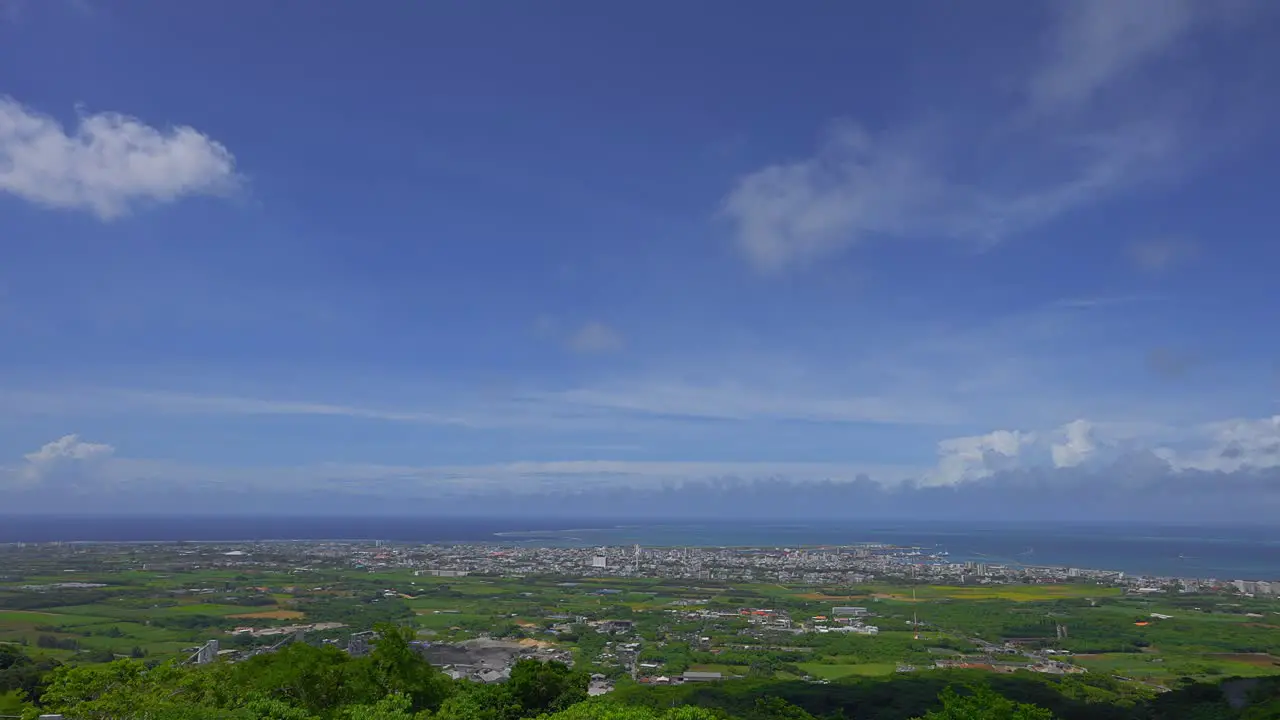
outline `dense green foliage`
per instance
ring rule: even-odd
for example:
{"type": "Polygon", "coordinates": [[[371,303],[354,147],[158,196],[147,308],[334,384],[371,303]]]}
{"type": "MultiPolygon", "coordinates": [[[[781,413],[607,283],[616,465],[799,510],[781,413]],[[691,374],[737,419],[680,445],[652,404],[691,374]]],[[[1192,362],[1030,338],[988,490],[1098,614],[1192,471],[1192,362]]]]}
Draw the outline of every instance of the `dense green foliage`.
{"type": "MultiPolygon", "coordinates": [[[[863,678],[825,684],[747,680],[709,684],[687,684],[682,686],[621,688],[609,697],[611,702],[661,709],[676,706],[696,706],[746,720],[793,717],[785,714],[761,714],[760,698],[782,701],[819,719],[866,720],[901,720],[924,717],[939,709],[951,690],[958,696],[950,702],[955,713],[968,712],[965,708],[975,705],[992,714],[975,717],[1001,717],[998,712],[1032,712],[1018,703],[1045,709],[1049,714],[1011,715],[1007,717],[1054,718],[1061,720],[1210,720],[1280,718],[1267,704],[1280,697],[1280,678],[1232,680],[1221,684],[1191,683],[1167,693],[1157,693],[1142,686],[1093,675],[1057,677],[1028,672],[997,674],[975,670],[948,670],[897,674],[886,678],[863,678]],[[1249,700],[1250,709],[1232,710],[1226,699],[1230,693],[1249,700]]],[[[962,714],[941,714],[931,718],[967,717],[962,714]]]]}
{"type": "Polygon", "coordinates": [[[1026,703],[1019,703],[1000,696],[988,688],[980,687],[970,695],[961,695],[949,688],[942,693],[941,699],[943,706],[940,710],[928,712],[921,720],[1053,720],[1053,714],[1048,710],[1026,703]]]}
{"type": "Polygon", "coordinates": [[[150,665],[132,659],[82,666],[36,664],[17,646],[0,646],[0,690],[19,689],[39,702],[24,712],[30,719],[40,712],[60,712],[71,720],[518,720],[980,720],[1258,720],[1280,718],[1280,678],[1235,680],[1219,685],[1191,683],[1165,694],[1100,676],[1049,677],[1023,672],[1003,675],[973,671],[933,671],[827,684],[762,679],[662,687],[626,686],[605,697],[588,698],[586,673],[556,662],[518,661],[506,683],[488,685],[451,680],[425,661],[412,645],[412,630],[382,625],[371,654],[357,659],[331,645],[315,646],[299,643],[237,663],[214,663],[204,666],[150,665]],[[1232,708],[1227,698],[1234,697],[1239,708],[1232,708]]]}

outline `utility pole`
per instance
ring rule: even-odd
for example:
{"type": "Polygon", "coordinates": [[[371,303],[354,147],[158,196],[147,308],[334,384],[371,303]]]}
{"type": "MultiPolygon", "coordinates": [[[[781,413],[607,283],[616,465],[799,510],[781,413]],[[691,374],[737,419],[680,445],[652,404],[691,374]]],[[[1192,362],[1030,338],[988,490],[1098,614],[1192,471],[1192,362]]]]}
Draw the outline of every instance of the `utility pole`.
{"type": "Polygon", "coordinates": [[[914,587],[912,593],[913,605],[913,636],[915,640],[919,640],[920,636],[918,618],[918,614],[915,608],[916,596],[916,591],[914,587]]]}

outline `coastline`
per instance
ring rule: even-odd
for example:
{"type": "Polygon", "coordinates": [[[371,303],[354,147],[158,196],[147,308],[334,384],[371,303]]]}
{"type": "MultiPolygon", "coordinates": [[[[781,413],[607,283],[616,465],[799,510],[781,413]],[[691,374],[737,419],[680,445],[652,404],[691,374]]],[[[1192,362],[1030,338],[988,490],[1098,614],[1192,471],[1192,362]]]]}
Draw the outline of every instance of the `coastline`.
{"type": "Polygon", "coordinates": [[[1272,527],[1056,523],[916,522],[888,519],[872,521],[708,520],[703,521],[611,519],[308,517],[93,517],[25,516],[0,519],[0,542],[135,543],[376,542],[454,544],[507,544],[519,547],[587,547],[596,546],[813,548],[879,543],[948,552],[951,561],[1071,568],[1109,568],[1131,574],[1159,577],[1280,579],[1280,544],[1272,527]]]}

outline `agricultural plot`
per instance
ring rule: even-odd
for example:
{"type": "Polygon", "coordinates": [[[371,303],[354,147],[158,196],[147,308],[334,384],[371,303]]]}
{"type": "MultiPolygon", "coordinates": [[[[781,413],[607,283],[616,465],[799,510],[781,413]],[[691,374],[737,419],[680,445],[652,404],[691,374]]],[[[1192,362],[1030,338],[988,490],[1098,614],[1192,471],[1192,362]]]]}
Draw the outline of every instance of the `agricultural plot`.
{"type": "MultiPolygon", "coordinates": [[[[401,568],[377,569],[336,566],[306,569],[298,566],[182,569],[172,557],[164,569],[76,572],[75,581],[108,583],[104,589],[34,595],[22,593],[20,585],[65,582],[69,578],[45,572],[0,589],[0,640],[58,643],[39,652],[71,661],[139,651],[149,658],[181,657],[194,645],[216,636],[229,647],[257,641],[231,632],[238,626],[262,628],[305,622],[340,622],[347,626],[328,638],[390,622],[412,625],[434,640],[458,640],[488,635],[571,648],[585,665],[617,676],[630,673],[634,659],[645,663],[644,673],[674,675],[689,669],[757,677],[838,679],[892,674],[901,662],[921,668],[982,653],[982,644],[1017,639],[1028,647],[1074,652],[1073,662],[1094,673],[1158,681],[1181,677],[1280,674],[1280,616],[1275,602],[1163,594],[1149,598],[1124,598],[1120,589],[1089,584],[952,586],[875,583],[840,586],[643,578],[513,577],[430,577],[401,568]],[[843,634],[827,616],[841,604],[868,608],[878,635],[843,634]],[[791,628],[768,627],[738,615],[739,608],[769,608],[790,619],[791,628]],[[616,634],[599,632],[578,621],[626,620],[634,625],[616,634]],[[638,658],[619,648],[628,643],[643,647],[638,658]],[[5,598],[34,603],[6,609],[5,598]]],[[[1005,656],[1006,662],[1025,660],[1020,651],[1005,656]]]]}
{"type": "Polygon", "coordinates": [[[897,664],[891,663],[827,664],[823,663],[801,663],[797,666],[814,677],[825,679],[837,679],[852,676],[882,676],[894,674],[897,664]]]}

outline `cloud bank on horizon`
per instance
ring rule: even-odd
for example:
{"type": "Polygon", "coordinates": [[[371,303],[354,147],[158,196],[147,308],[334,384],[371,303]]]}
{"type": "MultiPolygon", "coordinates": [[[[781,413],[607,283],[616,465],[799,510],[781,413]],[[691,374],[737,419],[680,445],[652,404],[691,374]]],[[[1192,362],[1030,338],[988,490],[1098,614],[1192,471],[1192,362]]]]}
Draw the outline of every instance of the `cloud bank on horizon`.
{"type": "Polygon", "coordinates": [[[1270,520],[1280,506],[1280,347],[1270,190],[1280,179],[1280,141],[1266,131],[1280,114],[1278,11],[1265,1],[1089,0],[1066,4],[989,2],[957,8],[838,8],[821,17],[763,4],[678,8],[670,3],[559,17],[515,7],[501,28],[479,9],[338,7],[323,18],[268,7],[251,16],[149,1],[128,6],[34,3],[0,16],[0,485],[7,511],[494,512],[1163,519],[1270,520]],[[223,33],[233,54],[174,27],[223,33]]]}

